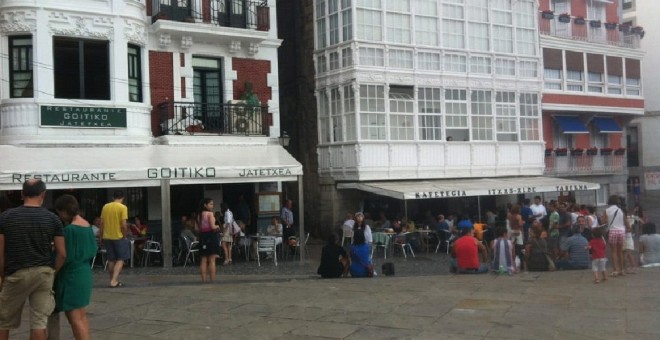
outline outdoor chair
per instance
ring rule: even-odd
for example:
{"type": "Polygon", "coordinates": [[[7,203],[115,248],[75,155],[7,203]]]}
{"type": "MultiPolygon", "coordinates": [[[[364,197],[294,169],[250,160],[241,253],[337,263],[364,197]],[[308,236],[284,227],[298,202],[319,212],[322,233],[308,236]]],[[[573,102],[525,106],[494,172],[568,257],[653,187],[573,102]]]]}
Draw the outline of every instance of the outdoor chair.
{"type": "Polygon", "coordinates": [[[195,264],[195,254],[200,252],[199,245],[199,241],[193,241],[191,240],[187,237],[183,235],[179,236],[183,241],[181,245],[183,246],[182,251],[186,251],[186,256],[184,260],[184,264],[183,267],[186,267],[187,264],[189,259],[191,259],[193,264],[195,264]]]}
{"type": "MultiPolygon", "coordinates": [[[[307,242],[309,238],[310,234],[309,231],[306,235],[305,239],[303,243],[305,251],[305,255],[309,258],[309,254],[307,246],[307,242]]],[[[294,250],[293,257],[295,260],[295,257],[298,253],[299,250],[297,249],[300,249],[301,245],[300,241],[297,241],[294,250]]],[[[287,260],[290,253],[291,252],[286,252],[287,256],[287,260]]]]}
{"type": "Polygon", "coordinates": [[[257,256],[258,266],[260,266],[260,254],[263,253],[272,254],[272,256],[275,266],[277,266],[277,245],[276,238],[272,236],[259,236],[257,243],[257,256]]]}
{"type": "Polygon", "coordinates": [[[444,237],[444,241],[442,241],[441,236],[442,235],[438,233],[438,243],[436,247],[435,253],[437,254],[439,249],[440,249],[441,244],[445,243],[446,249],[446,253],[449,254],[450,246],[450,242],[452,234],[448,231],[446,230],[442,230],[440,231],[444,237]]]}
{"type": "Polygon", "coordinates": [[[372,234],[373,241],[371,251],[371,257],[373,258],[374,253],[377,248],[382,248],[383,250],[384,255],[384,259],[387,259],[387,250],[390,246],[391,236],[384,233],[378,232],[376,232],[372,234]]]}
{"type": "Polygon", "coordinates": [[[398,235],[395,235],[395,239],[394,246],[396,248],[400,247],[404,256],[404,258],[407,258],[406,249],[406,248],[409,250],[413,257],[415,257],[415,255],[410,242],[412,239],[414,233],[410,232],[406,232],[398,235]]]}
{"type": "Polygon", "coordinates": [[[145,243],[144,248],[141,250],[144,252],[143,257],[143,266],[147,266],[149,263],[150,254],[159,255],[162,257],[162,251],[160,242],[152,240],[147,240],[145,243]]]}

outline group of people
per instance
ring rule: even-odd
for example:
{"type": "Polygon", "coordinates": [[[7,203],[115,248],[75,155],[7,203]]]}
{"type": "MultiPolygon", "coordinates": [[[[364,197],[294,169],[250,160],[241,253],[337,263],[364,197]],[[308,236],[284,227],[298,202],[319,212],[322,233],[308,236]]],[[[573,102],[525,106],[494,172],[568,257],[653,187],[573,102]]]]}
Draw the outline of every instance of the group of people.
{"type": "Polygon", "coordinates": [[[322,278],[332,278],[347,277],[349,273],[353,277],[372,277],[375,273],[371,259],[371,250],[370,246],[372,242],[371,228],[365,221],[364,214],[360,212],[355,214],[353,219],[348,218],[344,223],[344,227],[350,227],[352,232],[352,242],[348,253],[339,243],[339,237],[336,231],[331,232],[327,238],[327,244],[322,248],[321,259],[317,272],[322,278]]]}

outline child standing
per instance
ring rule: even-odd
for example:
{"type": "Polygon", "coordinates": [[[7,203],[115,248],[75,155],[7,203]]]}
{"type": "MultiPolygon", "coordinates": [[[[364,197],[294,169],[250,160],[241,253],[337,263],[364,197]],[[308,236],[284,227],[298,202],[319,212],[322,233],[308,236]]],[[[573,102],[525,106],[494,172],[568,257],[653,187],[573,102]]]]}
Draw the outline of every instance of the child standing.
{"type": "Polygon", "coordinates": [[[606,244],[604,239],[602,236],[602,228],[596,228],[592,230],[593,238],[589,242],[588,247],[591,253],[592,263],[592,268],[594,279],[594,283],[598,284],[602,281],[599,276],[599,272],[602,273],[602,280],[603,282],[607,280],[606,266],[607,262],[606,253],[606,244]]]}
{"type": "Polygon", "coordinates": [[[634,250],[634,243],[632,233],[632,225],[634,221],[632,216],[626,216],[625,222],[626,228],[623,247],[624,261],[623,259],[624,269],[626,274],[636,274],[637,261],[635,257],[634,250]],[[626,262],[628,263],[628,269],[625,268],[626,262]]]}

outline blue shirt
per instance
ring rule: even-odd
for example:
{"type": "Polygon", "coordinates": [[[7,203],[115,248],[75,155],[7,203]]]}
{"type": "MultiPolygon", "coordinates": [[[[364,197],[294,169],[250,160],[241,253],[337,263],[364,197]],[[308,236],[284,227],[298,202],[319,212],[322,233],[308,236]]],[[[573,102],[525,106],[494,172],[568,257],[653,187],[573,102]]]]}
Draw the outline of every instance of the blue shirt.
{"type": "Polygon", "coordinates": [[[532,215],[533,217],[533,212],[531,208],[528,206],[523,206],[521,210],[521,216],[525,226],[529,226],[531,225],[531,221],[530,219],[532,215]]]}
{"type": "Polygon", "coordinates": [[[569,260],[572,264],[577,266],[590,267],[590,256],[587,249],[588,243],[587,239],[580,234],[575,234],[567,238],[562,243],[560,247],[562,251],[567,251],[569,255],[569,260]]]}

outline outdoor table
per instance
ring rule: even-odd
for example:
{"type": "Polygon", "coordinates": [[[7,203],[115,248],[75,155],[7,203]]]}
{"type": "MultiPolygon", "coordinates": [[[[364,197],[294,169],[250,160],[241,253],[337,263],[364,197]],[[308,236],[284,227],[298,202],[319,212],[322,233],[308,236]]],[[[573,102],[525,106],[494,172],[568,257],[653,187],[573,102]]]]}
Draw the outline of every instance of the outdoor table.
{"type": "Polygon", "coordinates": [[[133,268],[134,266],[135,246],[135,242],[138,241],[145,241],[149,240],[149,237],[133,237],[129,236],[130,246],[130,268],[133,268]]]}

